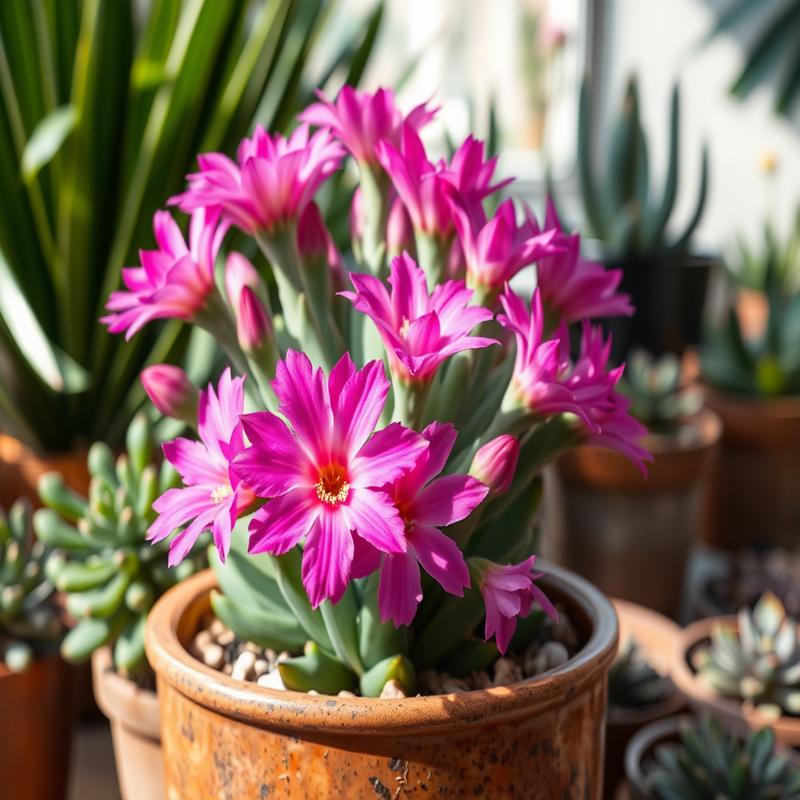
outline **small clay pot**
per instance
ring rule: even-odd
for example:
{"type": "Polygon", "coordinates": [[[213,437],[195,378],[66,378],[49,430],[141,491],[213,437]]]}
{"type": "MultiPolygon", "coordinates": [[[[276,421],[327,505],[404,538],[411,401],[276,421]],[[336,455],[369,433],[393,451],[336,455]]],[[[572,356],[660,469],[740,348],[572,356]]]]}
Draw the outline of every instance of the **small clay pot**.
{"type": "Polygon", "coordinates": [[[699,620],[686,627],[677,639],[673,650],[670,675],[678,690],[684,695],[692,710],[699,714],[710,713],[719,719],[726,727],[743,735],[750,731],[765,727],[773,728],[778,741],[789,747],[800,747],[800,717],[783,715],[777,721],[767,717],[758,711],[747,707],[735,698],[720,697],[692,667],[691,658],[698,648],[710,644],[712,627],[720,623],[736,630],[738,626],[736,615],[699,620]]]}
{"type": "Polygon", "coordinates": [[[724,430],[719,458],[713,470],[704,538],[709,545],[726,549],[782,547],[793,550],[800,542],[800,492],[797,485],[797,477],[800,473],[800,396],[768,399],[744,397],[705,388],[706,403],[721,416],[724,430]]]}
{"type": "Polygon", "coordinates": [[[119,675],[113,668],[111,650],[103,647],[94,653],[92,659],[93,686],[97,703],[110,722],[119,784],[123,800],[161,800],[164,796],[163,766],[160,739],[159,710],[158,698],[155,692],[141,689],[133,682],[119,675]]]}
{"type": "MultiPolygon", "coordinates": [[[[609,706],[606,725],[606,748],[604,797],[611,797],[624,775],[626,750],[631,739],[640,729],[651,723],[680,713],[685,707],[685,700],[678,690],[674,690],[660,702],[639,708],[623,709],[609,706]]],[[[612,599],[618,617],[620,634],[619,641],[620,650],[632,638],[651,667],[662,676],[669,677],[672,653],[681,630],[676,623],[660,614],[644,607],[618,599],[612,599]]]]}
{"type": "Polygon", "coordinates": [[[549,573],[539,583],[552,600],[562,603],[571,620],[588,639],[583,649],[565,664],[534,679],[486,690],[394,700],[334,697],[273,690],[234,679],[204,665],[191,656],[186,648],[210,608],[209,594],[217,582],[209,570],[175,586],[158,601],[148,618],[146,641],[148,657],[158,676],[167,797],[306,798],[394,797],[397,791],[431,797],[553,798],[562,796],[599,797],[601,792],[607,671],[617,648],[617,624],[612,604],[587,582],[559,568],[542,567],[549,573]]]}
{"type": "Polygon", "coordinates": [[[0,795],[13,800],[59,800],[66,795],[71,742],[72,714],[69,699],[69,686],[70,672],[60,658],[53,656],[36,660],[24,673],[13,673],[0,661],[0,795]]]}
{"type": "Polygon", "coordinates": [[[76,491],[84,495],[88,494],[90,478],[86,464],[87,450],[81,449],[60,453],[37,454],[19,440],[6,434],[0,433],[0,506],[7,509],[20,497],[28,497],[36,508],[41,505],[38,498],[37,483],[42,474],[53,471],[62,473],[67,484],[76,491]]]}
{"type": "Polygon", "coordinates": [[[713,412],[706,410],[684,421],[682,435],[650,435],[643,445],[655,456],[646,478],[622,454],[598,447],[580,447],[567,452],[545,471],[545,533],[542,554],[591,580],[606,594],[643,605],[672,617],[678,612],[682,596],[683,578],[691,546],[701,527],[706,488],[721,432],[719,420],[713,412]]]}

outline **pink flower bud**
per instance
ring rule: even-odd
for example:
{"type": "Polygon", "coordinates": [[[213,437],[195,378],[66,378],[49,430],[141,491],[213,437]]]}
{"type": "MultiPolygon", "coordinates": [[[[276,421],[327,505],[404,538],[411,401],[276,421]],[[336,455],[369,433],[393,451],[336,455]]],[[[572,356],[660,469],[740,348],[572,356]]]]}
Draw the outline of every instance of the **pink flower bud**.
{"type": "Polygon", "coordinates": [[[192,424],[196,423],[199,394],[197,389],[191,382],[182,368],[168,364],[156,364],[142,370],[140,377],[143,387],[154,406],[164,415],[173,418],[192,424]]]}
{"type": "Polygon", "coordinates": [[[305,208],[300,217],[297,228],[297,241],[300,254],[304,262],[316,261],[327,257],[330,244],[330,237],[321,213],[316,203],[312,202],[305,208]]]}
{"type": "Polygon", "coordinates": [[[261,284],[261,279],[252,263],[242,254],[236,252],[231,252],[226,259],[225,272],[225,285],[228,301],[233,309],[239,309],[241,290],[246,286],[256,290],[261,284]]]}
{"type": "Polygon", "coordinates": [[[251,287],[243,286],[239,296],[239,303],[237,317],[237,334],[240,346],[247,353],[254,353],[272,339],[272,325],[266,309],[261,301],[251,287]]]}
{"type": "Polygon", "coordinates": [[[479,449],[472,462],[469,473],[473,477],[490,487],[492,495],[504,494],[509,488],[515,474],[519,456],[520,444],[517,438],[507,434],[503,434],[493,439],[479,449]]]}
{"type": "Polygon", "coordinates": [[[414,234],[411,219],[405,207],[398,197],[392,203],[388,216],[386,233],[387,243],[387,250],[389,257],[393,257],[406,250],[411,250],[414,242],[414,234]]]}

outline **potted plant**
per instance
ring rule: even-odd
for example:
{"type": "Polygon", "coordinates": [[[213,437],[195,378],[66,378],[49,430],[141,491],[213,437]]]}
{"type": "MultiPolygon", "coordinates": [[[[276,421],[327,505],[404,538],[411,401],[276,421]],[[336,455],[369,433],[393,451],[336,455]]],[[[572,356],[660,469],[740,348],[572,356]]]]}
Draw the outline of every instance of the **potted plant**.
{"type": "Polygon", "coordinates": [[[110,721],[120,787],[124,800],[157,800],[164,795],[158,709],[154,676],[144,653],[144,622],[153,603],[164,591],[205,563],[202,551],[191,553],[176,570],[169,570],[167,547],[147,545],[144,534],[156,515],[150,507],[155,497],[175,483],[176,476],[167,462],[160,468],[153,463],[154,434],[148,418],[139,412],[127,430],[127,452],[116,459],[105,443],[95,443],[88,452],[88,469],[91,479],[88,499],[68,488],[58,473],[44,474],[39,487],[44,507],[34,513],[34,525],[38,539],[52,549],[45,568],[50,581],[66,597],[65,606],[73,625],[60,646],[64,659],[77,664],[92,659],[93,686],[97,704],[110,721]]]}
{"type": "Polygon", "coordinates": [[[562,455],[546,475],[546,550],[548,557],[587,577],[609,595],[635,602],[674,617],[678,611],[682,596],[683,578],[691,545],[701,530],[710,470],[720,436],[720,422],[713,412],[701,408],[697,390],[682,387],[680,359],[669,354],[655,360],[642,351],[635,351],[628,362],[623,390],[630,397],[632,414],[651,429],[645,445],[653,457],[646,475],[613,450],[582,446],[562,455]]]}
{"type": "Polygon", "coordinates": [[[613,602],[620,628],[620,645],[617,657],[609,672],[609,706],[606,725],[606,749],[603,796],[611,798],[624,775],[624,758],[629,741],[643,727],[655,721],[673,716],[683,710],[685,702],[669,678],[669,666],[674,644],[680,630],[674,622],[651,610],[616,598],[613,602]]]}
{"type": "Polygon", "coordinates": [[[671,675],[677,687],[695,710],[711,711],[733,729],[744,730],[768,725],[774,729],[779,741],[788,746],[796,746],[800,741],[800,647],[797,620],[787,616],[781,602],[773,595],[767,592],[752,610],[743,607],[737,616],[707,619],[692,624],[683,631],[674,651],[671,675]]]}
{"type": "Polygon", "coordinates": [[[792,549],[798,542],[800,502],[793,477],[800,468],[800,332],[800,296],[798,258],[800,240],[797,229],[787,241],[782,242],[767,228],[762,252],[743,250],[736,273],[752,276],[751,285],[760,285],[764,307],[759,324],[749,323],[737,313],[737,299],[741,293],[740,286],[732,289],[728,312],[720,325],[709,326],[701,357],[701,372],[707,387],[705,402],[721,416],[724,428],[720,459],[712,481],[706,538],[711,545],[728,549],[779,546],[792,549]]]}
{"type": "Polygon", "coordinates": [[[677,84],[672,91],[669,132],[669,153],[661,196],[656,196],[650,182],[647,140],[640,120],[638,82],[634,75],[628,82],[620,113],[613,126],[608,151],[599,162],[607,166],[605,175],[601,179],[593,140],[596,129],[590,101],[591,85],[584,79],[580,94],[577,161],[582,203],[591,234],[600,241],[606,265],[622,271],[620,288],[629,295],[637,314],[628,318],[617,317],[605,324],[614,333],[616,357],[621,359],[635,346],[658,354],[669,352],[683,353],[687,346],[699,343],[708,278],[715,260],[691,253],[691,239],[702,217],[706,201],[708,177],[708,153],[705,145],[702,152],[700,181],[695,206],[684,229],[672,239],[667,233],[679,186],[680,93],[677,84]]]}
{"type": "Polygon", "coordinates": [[[44,564],[47,554],[43,544],[34,540],[29,501],[22,499],[14,504],[7,515],[0,508],[0,709],[0,737],[4,745],[0,749],[0,771],[3,777],[3,793],[21,800],[63,799],[66,795],[72,720],[63,700],[69,694],[69,674],[58,655],[58,645],[64,629],[57,607],[53,602],[53,586],[45,577],[44,564]]]}
{"type": "MultiPolygon", "coordinates": [[[[83,0],[61,4],[1,4],[0,37],[4,43],[4,79],[0,99],[0,117],[9,121],[0,135],[0,173],[5,199],[0,231],[0,504],[6,508],[23,493],[35,502],[37,477],[50,470],[61,471],[69,485],[85,495],[90,477],[85,472],[86,447],[97,438],[119,447],[129,420],[144,398],[135,376],[145,364],[184,358],[189,332],[177,321],[149,329],[131,345],[105,337],[96,321],[108,292],[119,283],[119,264],[131,262],[150,235],[152,215],[163,194],[177,191],[198,148],[231,147],[258,117],[281,129],[312,92],[305,82],[316,43],[324,40],[330,17],[319,0],[274,3],[216,2],[180,3],[83,0]]],[[[337,37],[337,61],[314,64],[323,76],[344,69],[351,81],[358,81],[368,61],[383,12],[379,3],[342,43],[337,37]]],[[[192,351],[195,378],[209,369],[200,342],[192,351]]]]}
{"type": "MultiPolygon", "coordinates": [[[[177,564],[205,530],[211,529],[218,575],[200,575],[164,594],[147,619],[146,649],[158,680],[167,792],[180,796],[287,794],[336,797],[422,786],[433,792],[528,793],[532,773],[542,791],[600,792],[606,672],[616,649],[616,622],[609,601],[584,581],[558,569],[537,572],[534,551],[537,488],[543,463],[577,443],[606,442],[640,463],[648,456],[638,443],[644,432],[616,388],[620,373],[607,367],[608,345],[599,329],[585,324],[579,356],[570,359],[568,322],[617,303],[612,277],[573,257],[579,238],[517,215],[513,200],[504,201],[488,219],[482,202],[500,187],[482,143],[469,136],[448,161],[432,161],[417,134],[436,112],[423,105],[404,116],[385,89],[370,95],[345,86],[334,101],[322,95],[288,139],[259,128],[240,144],[236,162],[221,154],[204,155],[174,204],[190,214],[197,244],[215,241],[228,223],[255,239],[268,257],[270,272],[259,271],[240,254],[229,254],[218,282],[204,246],[177,263],[165,243],[156,257],[164,272],[143,268],[126,274],[127,291],[111,295],[106,322],[113,331],[135,331],[157,313],[174,314],[173,298],[226,348],[231,364],[197,407],[198,440],[179,438],[163,447],[185,484],[158,497],[149,539],[170,542],[171,560],[177,564]],[[342,163],[348,151],[357,162],[361,189],[353,220],[352,261],[340,258],[313,197],[342,163]],[[546,256],[551,260],[530,303],[508,287],[509,278],[546,256]],[[214,635],[215,622],[225,625],[235,638],[200,660],[199,634],[214,635]]],[[[167,214],[158,217],[172,243],[182,234],[167,214]]]]}
{"type": "Polygon", "coordinates": [[[717,798],[746,799],[760,797],[791,798],[800,793],[800,770],[794,755],[776,748],[775,734],[769,729],[762,729],[743,738],[725,731],[716,719],[708,716],[698,722],[690,717],[675,717],[652,724],[641,730],[632,741],[626,757],[626,767],[631,800],[685,800],[689,798],[713,800],[717,798]]]}

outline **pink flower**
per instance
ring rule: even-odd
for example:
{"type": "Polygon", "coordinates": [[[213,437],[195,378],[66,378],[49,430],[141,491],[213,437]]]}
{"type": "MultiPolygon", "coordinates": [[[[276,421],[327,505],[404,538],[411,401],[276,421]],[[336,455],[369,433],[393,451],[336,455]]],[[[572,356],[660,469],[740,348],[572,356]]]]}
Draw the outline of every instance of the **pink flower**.
{"type": "Polygon", "coordinates": [[[422,104],[413,109],[405,118],[396,105],[392,90],[380,88],[373,95],[344,85],[334,102],[330,101],[321,91],[316,91],[319,102],[311,105],[298,116],[301,121],[326,128],[330,128],[335,136],[354,157],[358,162],[369,163],[376,161],[375,148],[379,141],[384,140],[395,145],[399,144],[401,129],[404,121],[415,130],[419,130],[434,117],[437,109],[428,109],[426,104],[422,104]]]}
{"type": "Polygon", "coordinates": [[[380,362],[374,360],[358,371],[345,353],[326,379],[321,369],[314,369],[306,355],[289,349],[285,360],[278,363],[273,387],[286,421],[266,411],[245,415],[241,420],[252,445],[235,459],[235,471],[260,497],[271,498],[256,514],[250,524],[250,553],[284,554],[304,539],[302,578],[312,606],[317,607],[325,598],[337,603],[344,592],[352,571],[356,537],[384,553],[400,553],[406,550],[403,521],[384,487],[413,465],[428,445],[422,436],[396,423],[374,433],[389,387],[380,362]]]}
{"type": "Polygon", "coordinates": [[[497,164],[497,156],[485,160],[485,144],[470,134],[454,153],[449,166],[445,171],[445,176],[457,190],[470,214],[478,210],[482,213],[482,203],[485,198],[513,182],[514,178],[509,178],[493,183],[492,182],[497,164]]]}
{"type": "Polygon", "coordinates": [[[177,366],[166,364],[157,364],[144,368],[139,376],[146,393],[159,412],[166,416],[188,422],[196,419],[197,415],[199,396],[197,389],[191,382],[183,369],[177,366]]]}
{"type": "Polygon", "coordinates": [[[536,556],[531,556],[520,564],[503,566],[489,563],[481,572],[479,583],[486,610],[485,635],[486,641],[494,635],[499,652],[505,653],[515,630],[518,618],[529,616],[535,600],[548,616],[557,621],[558,614],[555,608],[534,581],[541,577],[544,573],[534,571],[536,556]]]}
{"type": "Polygon", "coordinates": [[[504,434],[494,438],[479,448],[473,459],[468,473],[489,487],[493,496],[504,494],[510,487],[515,474],[519,457],[520,444],[517,438],[508,434],[504,434]]]}
{"type": "Polygon", "coordinates": [[[229,304],[234,311],[239,307],[240,296],[242,289],[246,286],[255,291],[264,290],[263,282],[252,263],[242,254],[238,252],[230,252],[226,259],[224,276],[226,292],[229,304]]]}
{"type": "Polygon", "coordinates": [[[447,180],[445,176],[443,163],[436,165],[429,161],[422,142],[412,126],[404,124],[399,146],[385,141],[379,142],[376,150],[379,161],[391,178],[394,188],[408,211],[415,230],[445,239],[449,238],[453,232],[452,216],[446,194],[447,180]]]}
{"type": "Polygon", "coordinates": [[[414,246],[414,237],[413,226],[407,210],[399,198],[395,198],[391,203],[386,226],[386,242],[387,254],[392,258],[414,246]]]}
{"type": "Polygon", "coordinates": [[[446,592],[461,597],[470,583],[469,571],[461,551],[455,541],[438,529],[457,522],[467,517],[486,498],[489,488],[468,475],[452,475],[436,478],[443,468],[455,442],[457,432],[451,424],[432,423],[421,434],[431,445],[419,457],[413,469],[398,478],[388,490],[405,525],[406,553],[392,553],[385,556],[381,572],[378,597],[382,621],[392,620],[396,626],[410,624],[422,597],[420,566],[438,582],[446,592]]]}
{"type": "Polygon", "coordinates": [[[263,303],[249,286],[244,286],[240,292],[238,309],[236,314],[237,338],[240,345],[245,353],[255,353],[262,347],[273,340],[273,329],[269,315],[263,303]]]}
{"type": "Polygon", "coordinates": [[[470,214],[468,208],[454,190],[449,195],[456,227],[466,263],[467,283],[470,287],[480,288],[493,296],[507,282],[524,267],[561,248],[555,239],[558,232],[554,230],[541,231],[530,209],[526,208],[526,219],[521,225],[517,225],[514,204],[510,198],[500,204],[493,218],[487,222],[482,212],[470,214]]]}
{"type": "Polygon", "coordinates": [[[226,369],[220,379],[216,392],[211,384],[200,396],[198,419],[199,441],[178,438],[163,445],[164,457],[175,467],[185,484],[184,488],[171,488],[155,501],[153,508],[159,515],[149,528],[147,538],[154,543],[165,539],[181,526],[187,525],[170,543],[169,566],[177,564],[188,554],[201,533],[210,528],[220,559],[224,562],[230,547],[232,530],[236,520],[254,501],[254,493],[230,470],[232,459],[245,447],[239,418],[244,404],[243,378],[231,378],[230,369],[226,369]]]}
{"type": "Polygon", "coordinates": [[[214,211],[207,212],[201,209],[192,214],[188,247],[179,227],[168,212],[159,211],[154,214],[154,230],[158,250],[140,252],[141,267],[122,269],[122,275],[127,291],[113,291],[105,307],[112,313],[100,318],[112,334],[126,331],[126,340],[130,338],[146,324],[155,319],[169,318],[192,320],[204,306],[208,297],[214,289],[214,262],[228,227],[226,223],[219,224],[219,214],[214,211]]]}
{"type": "Polygon", "coordinates": [[[551,198],[549,198],[545,225],[558,233],[557,244],[562,245],[537,261],[537,284],[541,291],[543,302],[548,309],[556,312],[569,323],[586,318],[597,318],[623,315],[630,316],[633,312],[629,296],[617,292],[622,276],[622,269],[606,270],[601,264],[584,260],[580,256],[580,235],[564,235],[551,198]]]}
{"type": "Polygon", "coordinates": [[[234,224],[249,233],[257,233],[296,219],[311,200],[319,187],[340,165],[344,151],[327,130],[319,130],[311,136],[307,125],[300,125],[287,140],[278,134],[272,136],[258,125],[252,137],[243,139],[238,149],[236,164],[222,153],[209,153],[198,156],[200,171],[188,176],[189,189],[169,200],[186,212],[199,208],[218,208],[234,224]]]}
{"type": "Polygon", "coordinates": [[[340,293],[353,303],[354,307],[372,319],[386,347],[392,372],[405,381],[425,382],[431,379],[442,362],[457,352],[497,344],[496,340],[470,335],[474,327],[494,316],[489,310],[468,304],[473,294],[462,282],[450,281],[437,285],[429,295],[425,274],[406,252],[391,261],[388,292],[383,282],[374,276],[351,273],[350,277],[356,291],[340,293]]]}

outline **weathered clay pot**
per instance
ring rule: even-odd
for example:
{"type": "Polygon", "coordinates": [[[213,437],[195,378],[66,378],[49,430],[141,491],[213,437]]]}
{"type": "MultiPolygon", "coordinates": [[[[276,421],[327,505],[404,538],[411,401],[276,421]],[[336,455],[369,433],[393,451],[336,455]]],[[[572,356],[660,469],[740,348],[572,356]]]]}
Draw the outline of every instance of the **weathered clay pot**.
{"type": "Polygon", "coordinates": [[[86,463],[87,451],[83,449],[61,453],[37,454],[17,439],[6,434],[0,433],[0,506],[7,509],[18,498],[24,496],[29,498],[36,508],[40,505],[37,490],[37,482],[42,474],[53,471],[61,472],[67,484],[84,495],[88,494],[90,478],[86,463]]]}
{"type": "Polygon", "coordinates": [[[174,587],[160,599],[147,619],[147,655],[157,674],[168,800],[195,797],[250,797],[319,798],[393,797],[398,789],[434,797],[550,798],[563,796],[599,797],[601,791],[607,671],[616,651],[617,625],[612,605],[593,586],[557,567],[540,582],[551,598],[564,604],[572,620],[589,638],[585,647],[565,665],[531,680],[489,690],[397,700],[319,696],[272,690],[230,678],[196,661],[185,649],[210,607],[209,594],[216,584],[211,572],[202,573],[174,587]]]}
{"type": "Polygon", "coordinates": [[[707,523],[704,537],[709,545],[733,550],[745,547],[762,548],[780,546],[792,549],[800,543],[800,493],[796,479],[800,471],[800,397],[765,399],[751,398],[724,393],[708,388],[706,392],[706,402],[722,419],[724,431],[719,459],[712,474],[707,523]]]}
{"type": "Polygon", "coordinates": [[[59,657],[49,657],[35,661],[27,671],[20,674],[12,673],[0,662],[0,795],[15,800],[58,800],[66,795],[71,738],[72,716],[69,700],[69,671],[59,657]]]}
{"type": "Polygon", "coordinates": [[[707,482],[720,435],[720,422],[713,413],[705,410],[685,422],[696,434],[686,438],[650,435],[644,443],[654,456],[645,479],[625,457],[611,450],[592,447],[577,448],[564,454],[545,473],[545,533],[542,546],[544,556],[588,578],[606,594],[644,605],[670,616],[677,614],[681,598],[683,578],[691,544],[701,527],[707,482]]]}
{"type": "Polygon", "coordinates": [[[789,747],[800,747],[800,717],[782,716],[775,722],[754,709],[750,709],[734,698],[719,697],[691,666],[691,657],[698,647],[709,644],[712,627],[719,622],[736,629],[737,617],[731,616],[699,620],[684,629],[676,641],[672,657],[670,674],[677,688],[686,698],[692,709],[697,713],[711,713],[730,729],[742,733],[768,726],[773,728],[778,741],[789,747]]]}
{"type": "Polygon", "coordinates": [[[113,668],[110,648],[102,648],[94,653],[92,660],[93,683],[96,700],[100,708],[110,721],[118,778],[123,800],[159,800],[164,797],[164,785],[160,734],[158,697],[154,692],[141,689],[133,682],[122,677],[113,668]]]}
{"type": "MultiPolygon", "coordinates": [[[[638,708],[622,709],[609,706],[606,727],[606,749],[604,797],[612,797],[615,789],[624,776],[625,752],[632,737],[643,727],[653,722],[677,714],[685,708],[685,700],[679,692],[675,691],[660,702],[638,708]]],[[[619,620],[619,648],[624,647],[629,638],[633,638],[649,664],[661,675],[668,677],[675,642],[680,634],[680,628],[671,620],[649,609],[622,600],[614,599],[613,604],[619,620]]]]}

